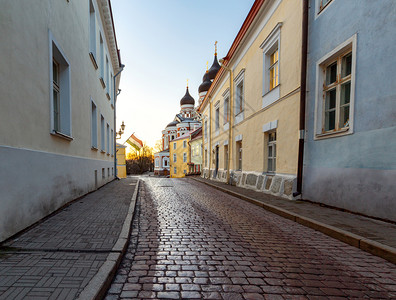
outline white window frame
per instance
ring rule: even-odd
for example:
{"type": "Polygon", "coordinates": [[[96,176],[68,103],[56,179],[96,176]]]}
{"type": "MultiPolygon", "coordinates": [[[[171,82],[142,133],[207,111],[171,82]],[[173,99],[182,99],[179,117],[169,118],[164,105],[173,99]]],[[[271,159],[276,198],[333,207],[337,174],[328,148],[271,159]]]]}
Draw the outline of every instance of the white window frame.
{"type": "Polygon", "coordinates": [[[242,139],[238,140],[237,140],[235,145],[236,153],[236,170],[238,171],[242,171],[243,155],[243,144],[242,139]]]}
{"type": "Polygon", "coordinates": [[[100,77],[99,79],[103,88],[107,87],[106,86],[104,79],[105,62],[104,49],[104,44],[103,37],[101,32],[99,32],[100,49],[100,77]]]}
{"type": "Polygon", "coordinates": [[[173,162],[176,163],[177,161],[177,155],[175,154],[173,154],[173,162]]]}
{"type": "Polygon", "coordinates": [[[323,12],[327,10],[327,9],[334,1],[335,0],[330,0],[326,3],[323,6],[323,1],[327,1],[325,0],[315,0],[315,19],[320,16],[323,12]]]}
{"type": "Polygon", "coordinates": [[[263,79],[262,102],[262,109],[272,104],[280,98],[281,66],[281,43],[280,45],[281,38],[281,29],[283,23],[279,22],[272,30],[270,33],[260,46],[263,52],[263,79]],[[277,64],[278,72],[278,84],[272,89],[270,89],[270,69],[271,65],[270,58],[276,49],[278,50],[278,60],[277,64]]]}
{"type": "Polygon", "coordinates": [[[276,130],[272,130],[267,133],[268,134],[267,151],[267,172],[270,173],[275,173],[276,171],[276,152],[277,152],[276,148],[277,132],[276,130]],[[270,139],[273,134],[275,136],[274,140],[271,141],[270,139]],[[270,161],[272,162],[271,164],[272,168],[270,170],[269,165],[270,167],[270,161]],[[272,151],[271,150],[272,154],[270,157],[270,148],[272,151]]]}
{"type": "Polygon", "coordinates": [[[175,151],[177,147],[177,143],[175,141],[173,144],[173,148],[175,151]]]}
{"type": "Polygon", "coordinates": [[[185,139],[183,142],[183,148],[186,148],[187,146],[187,142],[185,139]]]}
{"type": "Polygon", "coordinates": [[[185,151],[183,154],[183,162],[186,163],[187,161],[187,154],[185,151]]]}
{"type": "Polygon", "coordinates": [[[110,154],[110,128],[108,123],[107,122],[106,129],[106,150],[107,154],[110,154]]]}
{"type": "Polygon", "coordinates": [[[155,159],[155,167],[159,167],[159,159],[157,156],[155,159]]]}
{"type": "Polygon", "coordinates": [[[112,157],[114,154],[114,145],[113,147],[114,143],[113,145],[114,137],[114,132],[112,128],[110,130],[110,153],[112,157]]]}
{"type": "Polygon", "coordinates": [[[70,64],[66,56],[59,45],[54,38],[51,31],[49,31],[49,79],[50,113],[51,120],[50,125],[50,134],[69,140],[73,140],[72,135],[71,113],[72,109],[71,104],[71,83],[70,64]],[[58,95],[59,99],[57,102],[59,105],[59,119],[58,117],[59,126],[55,126],[54,103],[54,89],[58,90],[58,95]],[[54,86],[53,75],[53,63],[56,62],[58,66],[58,87],[54,86]]]}
{"type": "MultiPolygon", "coordinates": [[[[350,38],[325,55],[316,62],[316,87],[314,129],[315,134],[314,138],[315,140],[320,139],[331,138],[345,135],[352,134],[354,129],[354,114],[355,92],[356,68],[356,58],[357,36],[356,34],[350,38]],[[339,129],[334,131],[328,132],[323,132],[324,116],[324,100],[323,96],[324,94],[323,85],[325,78],[324,67],[328,66],[333,61],[338,57],[349,52],[352,52],[351,81],[351,85],[349,111],[349,127],[339,129]]],[[[337,93],[337,97],[339,97],[339,93],[337,93]]],[[[339,102],[337,99],[337,105],[339,102]]]]}
{"type": "Polygon", "coordinates": [[[214,109],[215,107],[215,121],[214,119],[215,127],[215,132],[217,132],[217,135],[220,128],[220,101],[216,101],[218,102],[216,103],[214,109]]]}
{"type": "Polygon", "coordinates": [[[177,174],[177,169],[178,168],[174,167],[174,174],[177,174]]]}
{"type": "Polygon", "coordinates": [[[98,128],[97,111],[97,107],[95,103],[91,97],[91,148],[97,150],[98,148],[98,128]]]}

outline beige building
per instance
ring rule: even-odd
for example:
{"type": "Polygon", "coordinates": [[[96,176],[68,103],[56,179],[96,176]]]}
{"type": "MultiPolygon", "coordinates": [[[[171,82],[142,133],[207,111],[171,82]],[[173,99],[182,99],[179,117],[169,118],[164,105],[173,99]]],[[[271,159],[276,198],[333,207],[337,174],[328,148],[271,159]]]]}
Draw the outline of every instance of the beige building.
{"type": "Polygon", "coordinates": [[[268,1],[255,1],[247,17],[226,56],[222,62],[223,66],[217,74],[198,110],[202,114],[203,134],[203,177],[222,181],[292,199],[292,193],[295,189],[298,157],[301,48],[302,1],[282,0],[270,0],[268,1]]]}
{"type": "Polygon", "coordinates": [[[121,65],[109,0],[47,1],[32,1],[14,0],[2,2],[0,13],[0,79],[1,108],[0,116],[0,242],[51,213],[66,203],[103,185],[114,178],[114,91],[118,88],[120,76],[114,84],[114,75],[120,71],[121,65]]]}
{"type": "Polygon", "coordinates": [[[126,150],[127,146],[118,143],[116,144],[117,166],[117,177],[120,178],[125,178],[127,177],[126,164],[126,150]]]}

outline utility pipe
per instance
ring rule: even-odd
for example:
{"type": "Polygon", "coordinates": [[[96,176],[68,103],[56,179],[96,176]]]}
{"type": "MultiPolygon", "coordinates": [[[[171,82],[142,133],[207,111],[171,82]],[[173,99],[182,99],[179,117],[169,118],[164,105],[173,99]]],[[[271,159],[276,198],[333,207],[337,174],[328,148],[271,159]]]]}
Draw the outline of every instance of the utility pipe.
{"type": "Polygon", "coordinates": [[[299,144],[298,159],[297,182],[297,191],[293,195],[294,197],[302,195],[303,166],[304,149],[305,127],[305,116],[306,94],[306,87],[307,65],[308,41],[308,0],[303,0],[302,30],[302,40],[301,57],[300,98],[299,128],[299,144]]]}
{"type": "Polygon", "coordinates": [[[118,179],[119,179],[117,176],[117,158],[116,139],[116,98],[118,94],[117,95],[116,88],[116,78],[123,70],[125,66],[126,65],[122,64],[120,65],[120,69],[113,77],[113,81],[114,99],[114,138],[114,170],[115,178],[118,179]]]}
{"type": "Polygon", "coordinates": [[[220,59],[220,63],[223,68],[228,71],[229,71],[229,87],[230,91],[229,102],[229,121],[228,119],[229,125],[229,132],[228,151],[228,155],[227,159],[228,159],[227,177],[227,181],[231,186],[230,178],[231,158],[231,151],[233,143],[232,142],[232,119],[233,95],[233,82],[232,77],[233,79],[233,74],[232,69],[224,65],[224,58],[220,59]]]}

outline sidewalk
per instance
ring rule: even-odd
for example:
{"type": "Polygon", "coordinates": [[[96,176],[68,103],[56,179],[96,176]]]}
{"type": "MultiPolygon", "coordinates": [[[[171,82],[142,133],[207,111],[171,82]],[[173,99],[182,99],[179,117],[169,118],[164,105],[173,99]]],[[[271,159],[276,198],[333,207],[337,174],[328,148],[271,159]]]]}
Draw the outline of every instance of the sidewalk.
{"type": "Polygon", "coordinates": [[[0,246],[0,299],[100,299],[105,293],[120,262],[127,245],[138,189],[139,183],[137,178],[129,178],[118,181],[114,181],[91,193],[73,202],[69,205],[25,232],[0,246]]]}
{"type": "Polygon", "coordinates": [[[229,185],[227,184],[198,177],[189,177],[193,179],[211,186],[226,193],[250,202],[276,214],[289,219],[306,226],[322,232],[332,237],[390,261],[396,264],[396,225],[371,218],[358,215],[327,207],[317,204],[305,201],[298,201],[288,200],[256,191],[229,185]]]}

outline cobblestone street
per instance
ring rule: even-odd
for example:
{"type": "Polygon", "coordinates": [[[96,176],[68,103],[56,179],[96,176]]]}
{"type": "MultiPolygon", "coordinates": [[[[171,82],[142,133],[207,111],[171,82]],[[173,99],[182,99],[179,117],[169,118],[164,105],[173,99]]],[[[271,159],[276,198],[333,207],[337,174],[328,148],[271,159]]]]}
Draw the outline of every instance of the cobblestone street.
{"type": "Polygon", "coordinates": [[[391,263],[296,223],[273,214],[251,204],[189,179],[162,179],[145,177],[141,183],[130,244],[113,283],[106,296],[106,300],[123,298],[204,299],[328,299],[351,298],[386,299],[396,298],[396,266],[391,263]]]}

